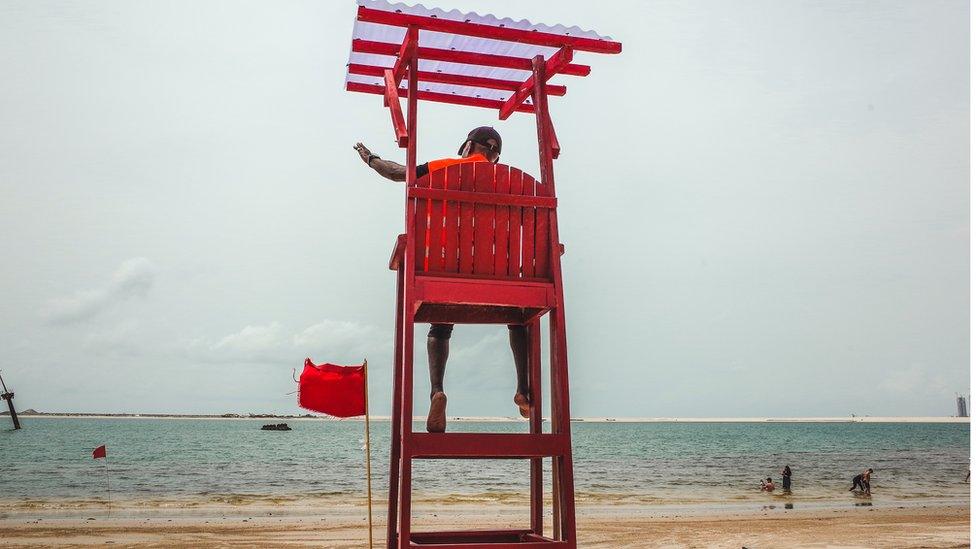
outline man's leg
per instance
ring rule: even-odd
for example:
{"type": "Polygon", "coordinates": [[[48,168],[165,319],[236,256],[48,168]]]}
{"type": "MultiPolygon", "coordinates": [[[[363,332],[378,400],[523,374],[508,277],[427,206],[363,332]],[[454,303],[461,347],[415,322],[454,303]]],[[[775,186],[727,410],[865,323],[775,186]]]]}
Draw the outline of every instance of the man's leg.
{"type": "Polygon", "coordinates": [[[428,335],[427,344],[429,371],[431,390],[430,394],[431,404],[427,420],[427,431],[433,433],[445,432],[446,427],[446,413],[447,397],[443,390],[443,380],[449,353],[449,342],[453,328],[453,324],[432,324],[428,335]]]}
{"type": "Polygon", "coordinates": [[[525,418],[529,417],[531,404],[530,399],[528,363],[528,327],[523,325],[509,325],[510,344],[513,354],[515,364],[517,379],[517,390],[514,400],[520,411],[520,415],[525,418]]]}

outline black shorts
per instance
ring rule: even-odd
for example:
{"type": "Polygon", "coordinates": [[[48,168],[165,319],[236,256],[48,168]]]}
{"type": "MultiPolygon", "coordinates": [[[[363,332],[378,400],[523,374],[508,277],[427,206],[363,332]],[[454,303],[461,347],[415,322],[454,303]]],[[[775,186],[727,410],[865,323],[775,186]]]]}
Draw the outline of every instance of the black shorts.
{"type": "MultiPolygon", "coordinates": [[[[428,338],[445,339],[450,339],[454,326],[453,324],[442,324],[432,324],[428,333],[428,338]]],[[[509,330],[514,331],[524,331],[528,328],[524,325],[516,324],[514,325],[508,325],[509,330]]]]}

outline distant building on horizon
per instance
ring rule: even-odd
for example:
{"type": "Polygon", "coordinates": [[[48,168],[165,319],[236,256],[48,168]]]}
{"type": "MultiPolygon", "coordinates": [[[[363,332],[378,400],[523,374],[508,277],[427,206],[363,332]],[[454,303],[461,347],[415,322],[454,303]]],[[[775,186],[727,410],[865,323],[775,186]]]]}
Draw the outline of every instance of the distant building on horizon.
{"type": "Polygon", "coordinates": [[[967,404],[965,396],[956,396],[957,414],[958,417],[969,417],[967,409],[967,404]]]}

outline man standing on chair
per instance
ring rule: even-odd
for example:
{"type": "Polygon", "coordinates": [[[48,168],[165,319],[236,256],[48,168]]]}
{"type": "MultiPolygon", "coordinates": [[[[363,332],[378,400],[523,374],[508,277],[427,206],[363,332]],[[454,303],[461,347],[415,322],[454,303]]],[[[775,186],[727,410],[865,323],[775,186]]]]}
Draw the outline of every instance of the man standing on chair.
{"type": "MultiPolygon", "coordinates": [[[[449,343],[454,324],[432,324],[428,334],[427,345],[431,389],[430,398],[431,403],[426,426],[428,432],[435,433],[445,432],[446,427],[446,413],[447,399],[443,386],[444,375],[449,353],[449,343]]],[[[471,162],[497,162],[500,156],[502,144],[501,136],[493,127],[477,127],[470,132],[458,151],[459,158],[450,158],[431,161],[417,166],[415,177],[419,178],[431,172],[455,164],[471,162]]],[[[509,325],[510,344],[514,357],[517,379],[517,390],[514,400],[522,417],[528,418],[531,405],[528,383],[528,331],[525,325],[509,325]]],[[[357,143],[354,148],[366,164],[380,175],[395,182],[406,182],[406,166],[389,160],[382,159],[373,153],[361,143],[357,143]]]]}

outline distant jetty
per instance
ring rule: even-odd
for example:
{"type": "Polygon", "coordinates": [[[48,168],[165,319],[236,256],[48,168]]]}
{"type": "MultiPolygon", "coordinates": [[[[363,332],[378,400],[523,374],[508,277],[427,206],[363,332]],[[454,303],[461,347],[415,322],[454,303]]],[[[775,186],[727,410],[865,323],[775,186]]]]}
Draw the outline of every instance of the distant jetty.
{"type": "Polygon", "coordinates": [[[287,423],[280,423],[276,424],[266,424],[261,427],[261,430],[276,431],[288,431],[292,430],[287,423]]]}

